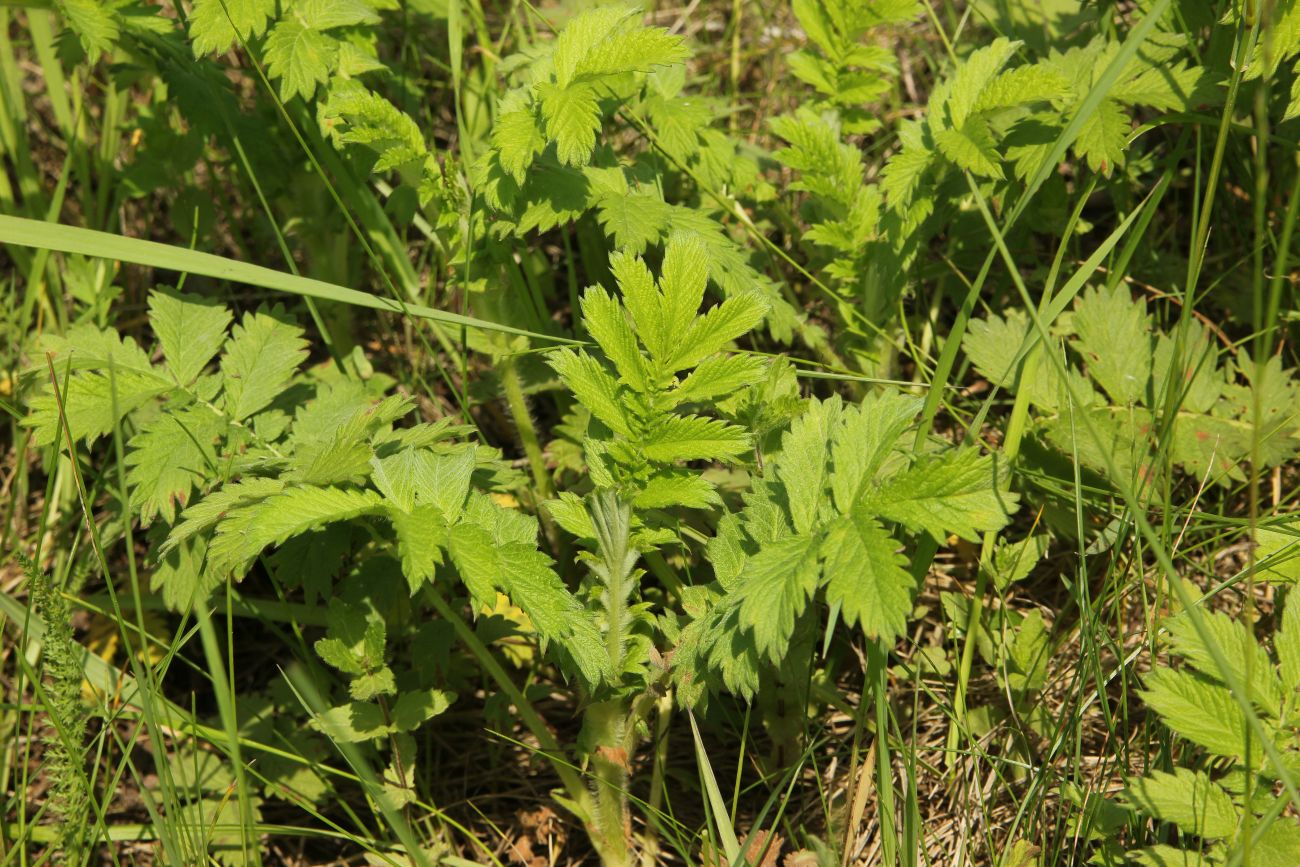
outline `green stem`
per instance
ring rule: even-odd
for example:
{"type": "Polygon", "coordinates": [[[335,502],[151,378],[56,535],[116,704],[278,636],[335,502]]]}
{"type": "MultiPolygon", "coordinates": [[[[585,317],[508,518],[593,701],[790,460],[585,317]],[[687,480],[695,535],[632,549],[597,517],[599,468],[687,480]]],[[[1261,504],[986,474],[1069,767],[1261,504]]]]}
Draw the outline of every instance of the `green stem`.
{"type": "MultiPolygon", "coordinates": [[[[633,708],[633,699],[625,694],[591,705],[585,713],[586,728],[594,734],[593,764],[595,769],[596,833],[593,840],[606,867],[624,867],[631,863],[628,842],[631,824],[627,798],[629,760],[635,745],[636,720],[641,708],[633,708]]],[[[631,548],[631,506],[613,491],[601,491],[589,500],[588,507],[596,533],[600,562],[592,568],[605,587],[602,597],[606,620],[606,647],[611,669],[616,675],[624,668],[629,596],[633,588],[637,552],[631,548]]]]}
{"type": "Polygon", "coordinates": [[[515,359],[505,355],[498,364],[498,371],[504,396],[530,467],[538,500],[548,499],[554,495],[554,491],[536,427],[532,419],[515,359]]]}
{"type": "MultiPolygon", "coordinates": [[[[975,588],[965,628],[966,632],[959,665],[954,701],[955,724],[949,729],[948,744],[949,756],[955,756],[956,740],[960,732],[967,729],[966,695],[981,623],[983,603],[987,590],[988,564],[991,564],[998,535],[994,530],[983,535],[975,588]]],[[[1017,391],[1004,442],[1003,455],[1008,465],[1016,459],[1027,425],[1030,404],[1028,383],[1036,373],[1041,344],[1035,344],[1027,354],[1022,365],[1017,391]]]]}

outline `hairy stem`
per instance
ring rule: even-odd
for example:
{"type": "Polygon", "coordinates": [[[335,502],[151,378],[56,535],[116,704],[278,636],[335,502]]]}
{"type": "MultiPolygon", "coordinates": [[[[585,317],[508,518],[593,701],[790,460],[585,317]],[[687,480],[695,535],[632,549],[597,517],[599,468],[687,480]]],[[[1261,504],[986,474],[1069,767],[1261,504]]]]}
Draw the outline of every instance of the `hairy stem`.
{"type": "MultiPolygon", "coordinates": [[[[635,715],[631,696],[620,695],[605,701],[594,703],[586,712],[586,726],[593,739],[594,754],[597,846],[604,864],[613,867],[630,864],[630,816],[627,800],[627,791],[630,756],[635,744],[635,715]]],[[[601,598],[606,620],[606,648],[611,668],[616,673],[623,671],[627,632],[628,602],[636,577],[634,569],[638,554],[630,545],[631,525],[631,506],[612,491],[602,491],[589,499],[589,510],[597,536],[599,560],[592,568],[605,587],[601,598]]]]}

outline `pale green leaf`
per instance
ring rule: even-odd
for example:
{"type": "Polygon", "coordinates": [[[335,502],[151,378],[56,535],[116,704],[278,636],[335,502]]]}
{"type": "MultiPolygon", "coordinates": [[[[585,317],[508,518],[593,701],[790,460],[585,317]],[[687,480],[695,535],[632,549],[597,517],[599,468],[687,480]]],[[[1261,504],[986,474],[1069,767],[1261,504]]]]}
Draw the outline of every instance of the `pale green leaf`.
{"type": "Polygon", "coordinates": [[[263,48],[269,76],[280,81],[279,96],[286,103],[297,95],[309,100],[315,93],[318,86],[326,83],[337,56],[337,41],[328,35],[303,23],[295,17],[287,17],[280,20],[271,31],[263,48]]]}
{"type": "Polygon", "coordinates": [[[1063,97],[1069,93],[1069,82],[1058,72],[1048,67],[1039,65],[1026,65],[1004,71],[996,76],[982,91],[973,108],[976,113],[1024,105],[1029,103],[1050,101],[1063,97]]]}
{"type": "Polygon", "coordinates": [[[589,163],[596,144],[596,134],[600,127],[600,109],[593,89],[585,84],[565,88],[544,82],[537,85],[537,95],[548,138],[555,141],[559,160],[563,165],[582,166],[589,163]]]}
{"type": "Polygon", "coordinates": [[[857,509],[851,517],[841,518],[830,526],[823,543],[822,554],[825,559],[823,579],[828,603],[839,607],[841,615],[849,626],[859,624],[869,638],[891,642],[904,632],[911,609],[911,595],[916,585],[906,567],[907,559],[899,550],[899,543],[863,510],[857,509]]]}
{"type": "Polygon", "coordinates": [[[119,23],[117,13],[113,6],[101,0],[56,0],[55,5],[62,17],[66,19],[72,32],[76,35],[86,54],[93,60],[106,51],[111,51],[119,36],[119,23]]]}
{"type": "Polygon", "coordinates": [[[796,536],[763,546],[756,555],[747,560],[737,585],[740,623],[752,633],[759,652],[778,664],[783,659],[798,616],[802,613],[817,584],[819,573],[817,559],[819,538],[796,536]]]}
{"type": "Polygon", "coordinates": [[[770,308],[765,299],[756,292],[747,292],[729,297],[702,315],[695,318],[666,365],[669,369],[678,370],[693,367],[702,360],[724,349],[730,342],[747,333],[761,323],[770,308]]]}
{"type": "Polygon", "coordinates": [[[691,415],[687,416],[667,416],[646,432],[643,447],[644,456],[650,460],[666,463],[696,460],[714,461],[735,458],[751,448],[750,436],[743,428],[720,420],[691,415]]]}
{"type": "Polygon", "coordinates": [[[546,141],[539,124],[536,105],[517,92],[503,100],[491,136],[501,166],[521,185],[525,182],[528,170],[536,157],[545,149],[546,141]]]}
{"type": "Polygon", "coordinates": [[[1203,773],[1180,768],[1171,773],[1153,771],[1145,777],[1128,779],[1123,797],[1146,816],[1176,825],[1183,832],[1206,838],[1226,838],[1235,834],[1239,819],[1230,795],[1203,773]]]}
{"type": "Polygon", "coordinates": [[[379,18],[370,2],[366,0],[292,0],[289,6],[292,13],[308,26],[318,30],[325,30],[334,28],[377,23],[379,18]]]}
{"type": "Polygon", "coordinates": [[[276,312],[246,313],[241,323],[233,328],[220,363],[224,379],[225,408],[236,420],[243,420],[264,408],[287,387],[294,373],[307,355],[306,344],[300,328],[283,322],[276,312]]]}
{"type": "Polygon", "coordinates": [[[635,335],[618,300],[598,286],[591,286],[584,293],[581,303],[583,322],[591,336],[613,363],[623,381],[639,391],[646,388],[646,373],[644,360],[635,335]]]}
{"type": "Polygon", "coordinates": [[[283,480],[271,478],[247,478],[238,482],[224,485],[184,511],[182,522],[173,528],[167,540],[160,548],[160,553],[165,554],[187,540],[215,526],[228,512],[260,502],[282,491],[287,486],[283,480]]]}
{"type": "Polygon", "coordinates": [[[197,404],[179,410],[164,412],[149,422],[130,442],[125,461],[133,506],[137,508],[141,522],[147,524],[157,515],[170,525],[179,510],[185,506],[192,492],[218,473],[216,444],[226,433],[228,421],[205,405],[197,404]]]}
{"type": "Polygon", "coordinates": [[[398,553],[401,559],[403,573],[406,577],[413,596],[425,582],[433,581],[437,566],[443,562],[442,550],[447,544],[447,521],[440,509],[433,505],[420,505],[408,510],[391,508],[387,510],[387,515],[397,535],[398,553]]]}
{"type": "Polygon", "coordinates": [[[1075,346],[1084,357],[1090,376],[1103,387],[1116,403],[1124,405],[1145,403],[1153,366],[1153,353],[1151,325],[1144,300],[1134,301],[1126,284],[1118,283],[1112,291],[1102,288],[1087,290],[1077,303],[1073,323],[1077,338],[1075,346]]]}
{"type": "Polygon", "coordinates": [[[846,407],[842,417],[842,424],[835,428],[831,446],[832,472],[830,482],[834,505],[843,514],[847,514],[857,502],[868,485],[874,483],[876,476],[906,430],[912,426],[923,403],[922,398],[893,391],[885,391],[865,398],[859,406],[846,407]]]}
{"type": "Polygon", "coordinates": [[[933,138],[940,152],[959,167],[981,177],[1001,179],[1003,175],[996,146],[987,125],[977,118],[970,120],[963,128],[946,128],[936,131],[933,138]]]}
{"type": "Polygon", "coordinates": [[[292,487],[262,500],[227,513],[219,522],[208,549],[208,565],[219,575],[242,576],[257,556],[268,546],[280,543],[293,536],[335,522],[348,520],[378,511],[383,501],[380,495],[371,491],[338,488],[292,487]]]}
{"type": "Polygon", "coordinates": [[[623,296],[623,302],[631,315],[636,333],[652,357],[663,358],[670,350],[667,338],[667,327],[664,317],[661,296],[649,269],[641,258],[620,252],[610,256],[610,267],[623,296]]]}
{"type": "Polygon", "coordinates": [[[1202,611],[1198,620],[1209,635],[1208,642],[1202,638],[1195,626],[1190,613],[1185,612],[1165,621],[1164,626],[1170,635],[1174,649],[1196,669],[1209,676],[1224,682],[1235,680],[1248,686],[1252,698],[1258,705],[1275,713],[1281,702],[1278,682],[1269,656],[1247,627],[1222,611],[1202,611]],[[1217,650],[1227,663],[1227,671],[1221,670],[1211,650],[1217,650]]]}
{"type": "Polygon", "coordinates": [[[160,288],[149,294],[149,314],[150,324],[162,347],[167,368],[181,385],[188,385],[194,381],[220,349],[232,317],[224,305],[194,296],[160,288]]]}
{"type": "Polygon", "coordinates": [[[587,9],[568,22],[555,41],[552,56],[556,83],[562,88],[568,86],[576,76],[580,64],[602,43],[607,41],[637,10],[621,4],[603,4],[587,9]]]}
{"type": "Polygon", "coordinates": [[[676,235],[667,243],[659,284],[662,295],[662,317],[668,347],[677,347],[691,338],[690,329],[696,321],[708,281],[709,265],[707,249],[698,237],[691,235],[676,235]]]}
{"type": "Polygon", "coordinates": [[[999,36],[987,45],[972,52],[959,66],[950,81],[950,88],[943,106],[947,111],[949,124],[954,128],[962,128],[978,104],[983,92],[1020,44],[999,36]]]}
{"type": "Polygon", "coordinates": [[[718,505],[721,501],[713,485],[697,473],[686,471],[676,471],[656,475],[646,482],[637,493],[633,502],[637,508],[644,509],[681,507],[686,508],[707,508],[718,505]]]}
{"type": "MultiPolygon", "coordinates": [[[[1248,724],[1242,709],[1227,688],[1193,673],[1160,668],[1148,674],[1142,696],[1147,705],[1156,712],[1167,726],[1180,736],[1203,747],[1215,755],[1230,758],[1246,758],[1248,724]]],[[[1263,754],[1257,738],[1251,737],[1249,751],[1250,761],[1258,764],[1263,754]]]]}
{"type": "Polygon", "coordinates": [[[589,513],[583,500],[574,493],[566,491],[560,493],[558,498],[546,501],[543,506],[557,524],[571,534],[581,539],[596,539],[595,529],[589,513]]]}
{"type": "Polygon", "coordinates": [[[714,356],[700,363],[669,396],[674,404],[697,403],[730,396],[745,388],[757,385],[765,376],[766,364],[762,358],[749,355],[714,356]]]}
{"type": "Polygon", "coordinates": [[[657,66],[664,66],[683,61],[689,54],[683,44],[683,38],[660,27],[632,27],[588,45],[587,50],[574,67],[574,80],[633,72],[648,72],[657,66]]]}
{"type": "Polygon", "coordinates": [[[276,13],[276,0],[194,0],[189,20],[189,33],[195,56],[225,52],[237,42],[245,42],[264,33],[270,18],[276,13]]]}
{"type": "Polygon", "coordinates": [[[1088,167],[1105,175],[1110,175],[1114,168],[1123,165],[1131,126],[1131,121],[1119,103],[1112,99],[1104,99],[1084,123],[1073,144],[1075,153],[1086,160],[1088,167]]]}
{"type": "Polygon", "coordinates": [[[815,400],[809,403],[806,412],[795,419],[789,431],[783,434],[780,454],[774,466],[774,471],[784,489],[792,523],[797,533],[808,534],[819,524],[819,514],[826,500],[827,471],[833,433],[839,427],[842,404],[838,396],[824,402],[815,400]]]}
{"type": "Polygon", "coordinates": [[[1274,644],[1278,656],[1281,685],[1285,699],[1292,702],[1296,700],[1296,692],[1300,687],[1300,599],[1294,600],[1289,599],[1283,612],[1281,628],[1275,633],[1274,644]]]}
{"type": "MultiPolygon", "coordinates": [[[[67,426],[73,438],[90,442],[110,433],[127,414],[172,389],[174,384],[162,375],[126,369],[103,372],[79,372],[70,378],[63,400],[67,426]]],[[[57,398],[48,390],[33,397],[29,404],[32,413],[23,421],[24,425],[34,428],[34,443],[42,446],[51,444],[54,440],[60,418],[57,398]]],[[[63,377],[59,376],[59,388],[63,388],[63,377]]]]}
{"type": "Polygon", "coordinates": [[[551,354],[548,360],[578,402],[591,411],[593,415],[616,433],[630,435],[630,426],[615,379],[604,369],[598,361],[586,353],[565,348],[551,354]]]}
{"type": "Polygon", "coordinates": [[[446,711],[457,698],[455,692],[433,689],[404,690],[394,703],[393,710],[393,729],[398,732],[410,732],[428,720],[446,711]]]}
{"type": "Polygon", "coordinates": [[[610,194],[601,197],[598,202],[597,218],[618,249],[637,255],[642,254],[648,245],[658,243],[669,225],[670,207],[661,197],[647,192],[623,194],[610,194]]]}
{"type": "Polygon", "coordinates": [[[950,533],[972,541],[978,541],[981,533],[1002,528],[1017,507],[1018,495],[998,490],[991,457],[981,455],[972,447],[918,460],[913,466],[868,493],[866,500],[875,514],[927,533],[940,541],[950,533]]]}

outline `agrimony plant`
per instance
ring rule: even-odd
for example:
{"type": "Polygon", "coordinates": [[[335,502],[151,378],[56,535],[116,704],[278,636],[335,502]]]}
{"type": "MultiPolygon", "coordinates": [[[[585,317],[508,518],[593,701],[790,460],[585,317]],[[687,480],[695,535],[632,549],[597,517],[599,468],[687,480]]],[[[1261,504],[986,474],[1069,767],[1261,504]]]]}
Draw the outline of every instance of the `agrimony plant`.
{"type": "MultiPolygon", "coordinates": [[[[1252,863],[1290,863],[1300,856],[1300,824],[1284,813],[1289,797],[1277,791],[1284,775],[1293,781],[1300,766],[1295,737],[1300,685],[1300,605],[1288,598],[1268,651],[1246,626],[1221,612],[1202,612],[1199,618],[1207,634],[1201,634],[1186,611],[1164,622],[1172,653],[1186,665],[1182,669],[1160,664],[1145,677],[1144,701],[1188,746],[1182,758],[1185,766],[1156,770],[1128,779],[1120,801],[1139,818],[1177,829],[1176,843],[1157,843],[1129,853],[1129,859],[1141,864],[1237,864],[1247,851],[1252,863]],[[1215,657],[1217,652],[1227,664],[1232,681],[1245,687],[1250,706],[1273,750],[1265,750],[1215,657]]],[[[1113,840],[1102,848],[1114,858],[1119,850],[1113,840]]]]}

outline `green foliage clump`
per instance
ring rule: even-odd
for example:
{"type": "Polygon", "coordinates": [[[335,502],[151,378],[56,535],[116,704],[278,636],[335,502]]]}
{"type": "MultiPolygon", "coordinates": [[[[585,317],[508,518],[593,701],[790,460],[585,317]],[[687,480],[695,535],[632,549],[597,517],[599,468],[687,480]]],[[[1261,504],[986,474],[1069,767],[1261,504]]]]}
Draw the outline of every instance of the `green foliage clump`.
{"type": "Polygon", "coordinates": [[[1164,623],[1172,651],[1187,668],[1157,667],[1146,676],[1142,698],[1168,727],[1208,760],[1128,778],[1120,799],[1126,808],[1141,818],[1173,827],[1180,833],[1176,845],[1160,843],[1129,854],[1143,864],[1228,864],[1247,850],[1256,863],[1290,863],[1300,856],[1300,824],[1283,814],[1288,797],[1279,787],[1294,793],[1299,765],[1294,735],[1300,691],[1300,605],[1288,599],[1272,639],[1272,654],[1243,624],[1220,612],[1183,612],[1164,623]]]}
{"type": "Polygon", "coordinates": [[[1063,342],[1066,353],[1066,379],[1046,357],[1016,373],[1037,332],[1026,314],[1016,310],[973,322],[963,344],[976,370],[993,384],[1026,396],[1048,443],[1103,475],[1113,471],[1160,494],[1159,480],[1176,468],[1201,481],[1225,485],[1245,480],[1245,468],[1256,448],[1264,466],[1275,466],[1296,456],[1300,423],[1294,412],[1300,388],[1276,355],[1259,368],[1242,349],[1224,363],[1216,336],[1197,321],[1183,321],[1167,332],[1155,329],[1144,299],[1134,299],[1125,286],[1085,290],[1070,316],[1059,319],[1051,336],[1063,342]],[[1259,404],[1260,430],[1253,423],[1256,400],[1259,404]]]}

